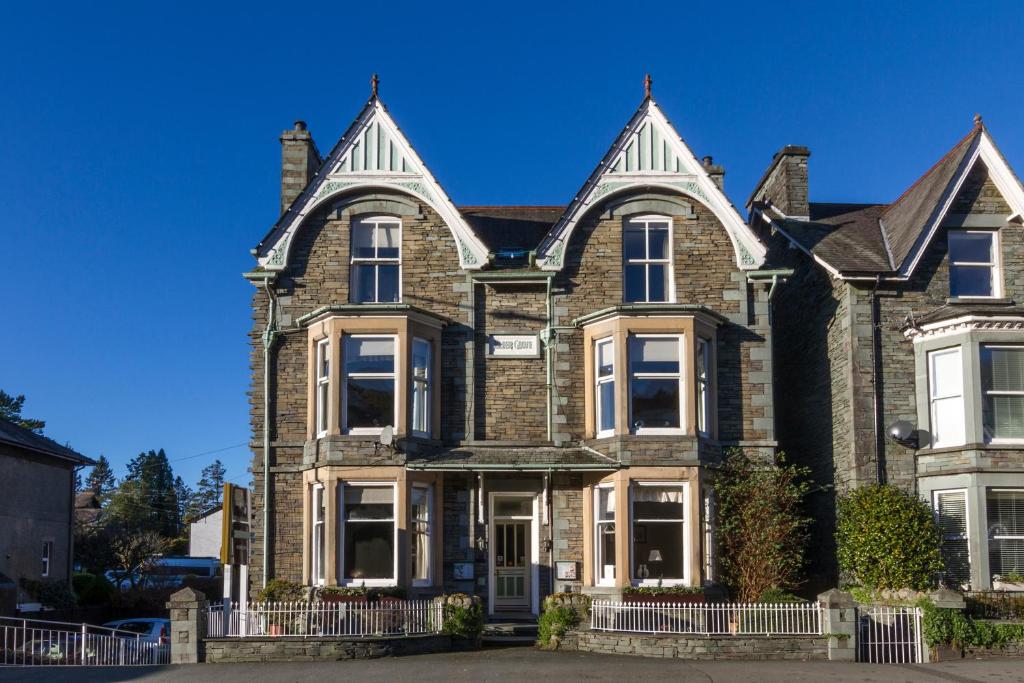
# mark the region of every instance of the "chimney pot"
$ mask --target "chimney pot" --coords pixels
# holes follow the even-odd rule
[[[703,164],[706,168],[713,165],[713,157],[709,155],[703,157]]]
[[[301,120],[297,120],[294,124],[294,131],[307,131],[307,125],[305,121]]]

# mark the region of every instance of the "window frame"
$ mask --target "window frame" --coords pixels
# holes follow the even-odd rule
[[[615,402],[615,390],[617,369],[615,341],[613,335],[594,340],[593,354],[594,372],[593,382],[594,386],[595,423],[595,438],[603,438],[612,436],[616,433],[617,413]],[[611,429],[601,429],[603,407],[601,390],[602,385],[611,383],[613,387],[613,393],[611,421],[612,425]],[[612,362],[612,371],[610,375],[602,377],[600,373],[601,346],[609,346]]]
[[[997,299],[1002,297],[1002,278],[1000,237],[998,229],[948,229],[947,234],[947,246],[949,273],[950,296],[959,299]],[[989,268],[991,295],[954,295],[952,290],[953,278],[953,270],[958,267],[973,268],[984,267]],[[969,261],[954,261],[952,244],[954,235],[970,235],[972,234],[982,234],[991,236],[991,260],[987,262]]]
[[[623,257],[622,299],[626,303],[675,303],[674,264],[674,222],[672,216],[653,214],[644,215],[625,218],[622,230]],[[644,265],[644,298],[640,300],[629,299],[626,294],[626,268],[630,265]],[[668,227],[667,246],[667,257],[662,259],[650,258],[650,245],[649,232],[652,223],[659,223]],[[634,225],[643,225],[644,241],[644,259],[631,259],[626,256],[625,249],[625,233],[630,230],[637,231]],[[652,265],[665,265],[667,274],[665,284],[666,290],[666,299],[654,301],[650,296],[650,267]]]
[[[347,481],[339,480],[337,490],[339,515],[337,556],[339,568],[337,582],[339,586],[364,585],[368,587],[389,587],[398,585],[399,530],[398,525],[398,481]],[[392,576],[388,578],[346,578],[345,552],[346,531],[348,523],[377,523],[390,521],[392,525]],[[369,487],[390,488],[392,493],[392,518],[388,520],[382,519],[349,521],[345,506],[345,490],[354,487]]]
[[[964,488],[952,488],[932,490],[932,504],[933,514],[940,531],[940,555],[944,544],[948,541],[963,541],[965,545],[967,561],[968,574],[966,584],[971,582],[972,565],[970,547],[970,510],[968,490]],[[964,508],[964,531],[959,534],[947,534],[942,531],[940,519],[940,507],[939,503],[940,495],[959,494],[963,496]],[[947,560],[943,554],[943,563]]]
[[[994,444],[1024,444],[1024,438],[988,437],[985,420],[985,409],[986,399],[989,395],[1004,396],[1024,396],[1024,390],[1016,391],[986,389],[984,372],[979,372],[978,382],[981,413],[981,425],[982,439],[985,443]],[[983,366],[985,349],[989,348],[1009,349],[1024,353],[1024,344],[1007,344],[986,342],[982,341],[977,344],[979,364],[979,369]]]
[[[412,340],[412,352],[410,356],[410,403],[411,415],[410,426],[413,435],[427,438],[431,438],[433,417],[432,404],[434,387],[433,366],[434,354],[432,341],[414,336]],[[425,373],[423,377],[417,376],[415,363],[417,343],[426,346],[426,360]],[[423,429],[418,429],[417,425],[420,412],[417,407],[423,408]],[[420,387],[423,391],[423,396],[417,401]]]
[[[965,445],[967,441],[966,390],[964,379],[964,370],[963,363],[964,353],[961,344],[927,351],[926,362],[928,381],[927,391],[929,422],[929,430],[932,448],[943,448],[961,446]],[[960,387],[959,393],[940,396],[935,395],[936,388],[934,359],[940,356],[953,353],[957,354],[959,371]],[[959,398],[960,408],[958,412],[960,420],[960,438],[948,443],[938,441],[936,427],[939,423],[936,411],[937,402]]]
[[[418,520],[413,514],[413,499],[412,492],[418,489],[425,491],[425,506],[427,514],[425,531],[427,560],[426,564],[427,574],[425,578],[416,578],[416,569],[415,562],[411,562],[410,577],[412,586],[417,587],[433,586],[433,565],[434,507],[433,485],[418,482],[413,484],[410,490],[408,519],[410,528],[409,532],[410,542],[409,547],[411,560],[413,556],[412,552],[419,532],[415,526]]]
[[[41,577],[45,578],[50,576],[53,560],[54,542],[51,538],[42,540],[41,559]]]
[[[692,573],[690,554],[690,481],[639,481],[631,480],[629,487],[629,576],[631,584],[635,586],[654,586],[663,585],[667,586],[680,585],[685,586],[690,585]],[[638,564],[635,555],[635,525],[639,522],[678,522],[681,528],[682,538],[683,578],[677,579],[651,578],[642,579],[634,575]],[[682,490],[683,519],[648,519],[638,520],[634,514],[635,490],[639,487],[665,487],[678,488]]]
[[[603,568],[609,558],[616,574],[617,575],[619,570],[617,563],[618,539],[617,529],[618,513],[617,505],[610,520],[601,519],[599,512],[600,508],[600,497],[602,492],[609,492],[614,502],[616,495],[615,482],[608,482],[595,485],[592,502],[593,510],[593,525],[594,547],[593,559],[594,567],[594,586],[616,586],[617,576],[609,579],[603,578]],[[602,558],[602,526],[612,525],[612,535],[615,540],[616,557]]]
[[[403,222],[401,217],[382,215],[371,215],[352,218],[349,232],[350,242],[350,257],[349,298],[351,303],[362,304],[400,303],[403,299],[402,282],[402,254]],[[398,224],[398,256],[394,258],[382,258],[378,256],[380,247],[377,242],[378,226],[382,224]],[[357,266],[372,266],[374,270],[374,296],[372,300],[357,301],[353,295],[354,288],[353,284]],[[398,276],[397,289],[397,301],[380,301],[380,269],[382,265],[397,265]],[[352,246],[355,242],[354,237],[357,226],[368,225],[373,225],[372,232],[372,240],[375,257],[356,257]]]
[[[712,420],[711,402],[712,392],[711,369],[712,365],[711,348],[710,340],[697,336],[695,353],[694,376],[696,411],[696,430],[698,434],[707,437],[712,434],[711,424]],[[701,360],[703,364],[703,375],[701,371]]]
[[[627,423],[631,434],[640,435],[674,435],[685,434],[687,426],[686,422],[687,408],[685,388],[685,377],[686,373],[684,361],[686,357],[686,333],[653,333],[639,332],[628,334],[626,341],[626,351],[627,397],[628,401],[627,412]],[[678,390],[678,409],[679,427],[634,427],[633,412],[633,388],[635,379],[668,379],[677,378]],[[664,339],[669,338],[677,340],[677,358],[679,367],[677,373],[634,373],[631,368],[632,360],[630,354],[631,338],[642,339]]]
[[[326,488],[322,482],[311,487],[311,503],[310,542],[311,550],[310,583],[315,586],[324,586],[326,582],[326,507]],[[319,574],[321,561],[323,565],[323,574]],[[320,517],[320,507],[323,507],[323,518]],[[318,528],[322,530],[322,534],[318,535]],[[321,504],[317,504],[318,494]]]
[[[985,489],[985,502],[986,524],[988,530],[987,537],[988,544],[987,551],[989,562],[989,580],[992,581],[997,574],[992,567],[991,557],[993,552],[992,541],[1011,540],[1019,541],[1024,545],[1024,533],[1016,534],[1007,534],[997,535],[992,533],[992,521],[989,517],[989,496],[993,493],[1004,493],[1011,492],[1024,496],[1024,488],[1018,487],[1007,487],[990,487]]]
[[[353,428],[348,425],[348,389],[350,377],[370,379],[392,379],[393,393],[393,421],[391,425],[394,430],[400,414],[400,382],[401,372],[399,343],[401,339],[400,335],[392,333],[360,333],[347,333],[342,335],[342,356],[339,370],[341,374],[341,399],[340,424],[343,433],[353,435],[379,435],[385,427],[357,427]],[[358,339],[388,339],[392,340],[393,356],[393,369],[391,373],[349,373],[346,368],[347,358],[345,352],[347,338]]]
[[[316,368],[314,394],[316,404],[314,413],[317,439],[327,435],[329,431],[330,385],[331,378],[330,345],[330,337],[317,341],[316,354]],[[325,367],[326,361],[326,373],[324,373]]]

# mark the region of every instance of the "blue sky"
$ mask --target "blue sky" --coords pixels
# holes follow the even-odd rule
[[[980,112],[1011,165],[1024,172],[1024,55],[1018,45],[1024,21],[1019,3],[879,3],[711,3],[281,3],[243,3],[20,3],[6,5],[0,25],[0,214],[6,289],[0,348],[0,389],[27,395],[26,414],[48,420],[47,434],[93,457],[105,453],[119,469],[138,451],[164,447],[178,472],[192,483],[211,458],[221,457],[233,481],[248,482],[247,418],[249,286],[239,275],[253,264],[248,252],[278,216],[279,136],[296,118],[306,119],[322,151],[329,149],[366,102],[370,73],[381,73],[381,96],[428,166],[458,204],[562,204],[571,198],[641,100],[643,73],[653,73],[655,98],[694,151],[726,165],[726,192],[741,206],[775,150],[787,143],[811,147],[811,196],[818,201],[889,201],[970,130],[972,114]]]

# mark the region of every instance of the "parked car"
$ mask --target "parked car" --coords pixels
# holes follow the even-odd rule
[[[169,644],[170,626],[170,620],[161,618],[135,618],[111,621],[102,625],[106,628],[114,629],[113,635],[124,637],[139,637],[142,641],[164,644]]]

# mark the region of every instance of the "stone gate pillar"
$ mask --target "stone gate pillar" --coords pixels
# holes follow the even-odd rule
[[[817,598],[822,607],[822,631],[828,638],[828,656],[830,661],[855,661],[856,657],[857,638],[856,627],[856,604],[851,594],[837,589],[833,589],[821,594]]]
[[[208,602],[204,594],[193,588],[184,588],[171,595],[167,606],[170,612],[171,628],[170,638],[171,652],[171,664],[190,664],[202,661],[203,639],[206,635],[206,622]]]

